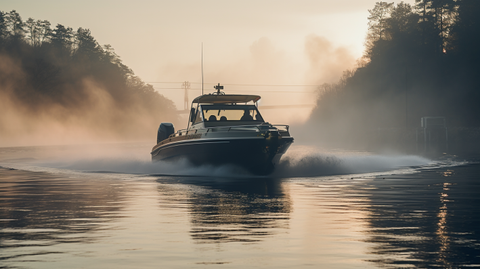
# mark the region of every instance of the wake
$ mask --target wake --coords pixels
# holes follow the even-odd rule
[[[164,176],[211,177],[240,178],[245,177],[250,178],[259,176],[252,175],[240,168],[233,165],[215,166],[208,165],[200,166],[194,166],[185,160],[173,162],[151,162],[148,148],[142,147],[120,147],[113,149],[106,149],[95,151],[87,149],[83,152],[77,151],[75,155],[63,156],[54,156],[50,154],[48,158],[32,159],[20,159],[16,161],[0,161],[0,166],[17,169],[32,171],[40,171],[52,173],[78,174],[89,175],[95,174],[99,175],[114,174],[123,178],[129,175],[138,176],[151,176],[160,177]],[[437,161],[414,155],[376,155],[364,152],[348,152],[344,151],[328,152],[311,147],[298,146],[292,148],[281,160],[272,174],[266,177],[280,178],[317,177],[353,174],[380,173],[397,174],[414,173],[423,169],[445,166],[457,166],[465,163],[449,160]]]

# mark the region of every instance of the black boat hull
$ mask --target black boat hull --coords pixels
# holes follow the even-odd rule
[[[164,144],[153,149],[152,154],[152,161],[164,161],[175,160],[185,158],[193,164],[198,165],[210,164],[211,165],[220,165],[231,164],[239,166],[254,174],[261,175],[266,175],[272,173],[280,158],[287,150],[293,141],[292,137],[286,137],[272,140],[261,137],[251,137],[249,138],[231,138],[187,139]]]

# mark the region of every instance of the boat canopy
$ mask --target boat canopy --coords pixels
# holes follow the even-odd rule
[[[203,95],[196,98],[191,102],[194,103],[246,103],[251,101],[256,102],[261,98],[260,96],[256,95],[234,95],[228,94],[220,95],[214,94],[210,94],[208,95]]]

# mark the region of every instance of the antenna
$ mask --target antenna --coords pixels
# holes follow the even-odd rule
[[[222,93],[225,94],[219,90],[223,90],[224,88],[224,86],[221,86],[219,82],[218,85],[214,86],[214,87],[217,91],[217,95],[221,95]]]
[[[203,65],[203,43],[202,41],[201,52],[201,70],[202,84],[202,88],[201,86],[202,92],[202,96],[204,93],[204,80]]]

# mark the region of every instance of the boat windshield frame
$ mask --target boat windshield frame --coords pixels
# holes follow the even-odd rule
[[[199,124],[204,124],[201,126],[207,127],[227,125],[239,125],[263,123],[265,122],[258,109],[258,105],[257,101],[261,99],[261,96],[257,95],[228,94],[227,94],[207,94],[196,97],[191,103],[190,114],[187,126],[187,129],[194,126],[199,127]],[[237,120],[229,120],[216,123],[216,124],[212,122],[208,123],[208,119],[204,118],[203,107],[212,105],[228,107],[232,109],[237,106],[249,106],[250,110],[254,110],[252,117],[259,115],[257,119],[245,121]]]
[[[221,126],[244,125],[261,124],[265,122],[260,112],[255,104],[200,104],[197,109],[197,111],[194,122],[193,121],[192,126],[203,122],[205,127]],[[244,114],[247,109],[249,117]],[[214,119],[210,119],[208,118],[215,115]],[[211,113],[212,110],[215,113]]]

